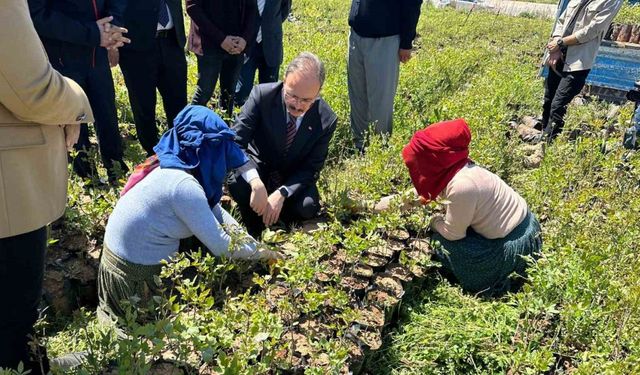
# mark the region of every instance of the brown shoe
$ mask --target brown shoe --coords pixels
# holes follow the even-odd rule
[[[542,132],[534,128],[522,124],[518,124],[515,129],[518,135],[524,142],[531,143],[536,143],[540,141],[542,137]]]
[[[522,122],[525,126],[539,130],[542,130],[543,126],[542,122],[538,118],[531,116],[525,116],[522,118]]]

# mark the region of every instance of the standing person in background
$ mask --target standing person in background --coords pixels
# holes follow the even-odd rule
[[[117,170],[126,173],[128,169],[123,160],[123,148],[118,126],[114,87],[107,55],[107,48],[117,48],[130,41],[122,35],[128,31],[123,28],[123,16],[126,0],[62,0],[58,1],[44,0],[28,0],[32,20],[43,43],[52,66],[66,76],[77,82],[88,95],[95,117],[95,129],[99,144],[102,160],[107,171],[110,183],[115,183],[117,179]],[[73,162],[75,172],[81,177],[86,178],[96,175],[95,168],[89,160],[87,153],[91,146],[87,124],[82,124],[80,138],[76,148],[79,154]]]
[[[348,74],[348,89],[351,111],[350,121],[355,145],[362,153],[366,145],[365,134],[371,125],[375,134],[391,134],[392,128],[394,98],[397,90],[400,62],[405,63],[410,60],[419,17],[422,0],[401,0],[397,1],[379,0],[353,0],[349,17],[350,31],[347,74]]]
[[[6,302],[0,310],[0,368],[16,369],[21,361],[32,374],[48,373],[49,364],[45,354],[40,358],[30,358],[29,337],[34,333],[33,326],[38,317],[38,305],[41,298],[47,239],[46,225],[60,217],[65,209],[67,186],[67,149],[76,143],[80,129],[79,122],[94,120],[89,102],[79,85],[52,69],[30,18],[26,0],[0,0],[0,93],[0,294]]]
[[[291,0],[258,0],[257,4],[260,17],[258,23],[259,27],[255,40],[255,44],[246,55],[246,59],[242,67],[236,90],[235,101],[238,105],[242,106],[246,100],[253,86],[256,71],[258,71],[258,83],[265,83],[276,82],[279,77],[279,70],[283,60],[283,35],[282,24],[287,18],[291,9]]]
[[[188,49],[197,55],[198,67],[198,79],[194,95],[191,104],[206,105],[213,94],[218,78],[220,81],[220,97],[219,108],[231,116],[233,109],[235,89],[243,60],[243,52],[246,52],[247,44],[256,34],[256,21],[258,14],[256,0],[186,0],[186,10],[192,21],[189,34]]]
[[[184,51],[186,41],[181,0],[146,0],[144,1],[129,1],[124,18],[129,31],[127,35],[133,41],[120,50],[114,49],[109,51],[111,67],[119,64],[124,77],[135,122],[138,139],[149,157],[153,153],[153,147],[158,143],[158,130],[156,120],[156,89],[160,92],[166,117],[168,128],[172,127],[174,118],[187,105],[187,64]]]
[[[594,63],[600,44],[612,21],[622,6],[622,0],[570,0],[566,8],[559,17],[552,32],[552,36],[547,45],[548,53],[545,63],[550,67],[545,83],[545,88],[542,121],[535,127],[543,132],[538,139],[547,138],[550,142],[561,132],[564,126],[564,117],[567,111],[567,106],[583,89],[587,77]]]

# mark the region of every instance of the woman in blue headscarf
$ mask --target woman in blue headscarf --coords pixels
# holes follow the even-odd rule
[[[155,148],[156,155],[136,170],[128,182],[107,223],[98,278],[98,290],[99,298],[98,315],[100,319],[114,321],[125,313],[121,302],[135,295],[140,299],[142,307],[158,292],[153,278],[160,273],[162,260],[166,260],[177,252],[180,240],[194,235],[216,256],[251,259],[267,259],[280,258],[277,253],[263,248],[242,229],[234,229],[243,239],[232,249],[229,231],[232,227],[239,228],[238,223],[219,205],[224,179],[229,170],[247,166],[248,159],[234,141],[235,134],[217,114],[202,106],[189,105],[174,119],[174,127],[164,134]],[[241,173],[247,180],[256,175],[255,169]]]

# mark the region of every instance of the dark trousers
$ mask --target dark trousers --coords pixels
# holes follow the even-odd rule
[[[33,374],[47,373],[49,365],[44,348],[40,349],[42,363],[39,358],[30,358],[29,338],[34,332],[33,326],[38,317],[38,307],[41,297],[47,239],[47,231],[45,226],[34,231],[19,235],[0,239],[0,293],[4,302],[0,311],[0,367],[11,368],[15,369],[20,362],[24,363],[25,369],[31,369]]]
[[[82,87],[88,97],[95,119],[94,125],[99,144],[99,148],[102,160],[111,180],[115,179],[115,168],[120,169],[123,173],[127,173],[127,168],[123,161],[123,150],[122,141],[119,130],[115,100],[115,93],[112,76],[107,57],[106,49],[97,47],[95,55],[95,65],[79,67],[65,66],[53,66],[64,75],[72,79]],[[73,162],[75,172],[82,177],[89,177],[96,172],[87,158],[87,152],[91,147],[89,136],[89,130],[87,124],[82,124],[79,140],[75,147],[78,155]]]
[[[320,208],[319,199],[319,193],[315,183],[305,188],[302,188],[293,195],[285,200],[280,216],[280,220],[287,224],[295,223],[303,220],[307,220],[317,216]],[[240,176],[232,175],[228,180],[228,187],[231,195],[238,205],[242,218],[242,220],[247,229],[248,233],[255,237],[259,237],[265,227],[262,221],[262,217],[258,216],[250,207],[251,186]],[[266,183],[269,195],[276,189],[274,187],[272,190],[261,172],[259,171],[262,181]]]
[[[584,86],[585,82],[590,70],[585,70],[570,72],[562,72],[564,64],[561,62],[557,64],[556,70],[561,74],[556,73],[553,69],[549,69],[549,73],[545,81],[545,89],[543,109],[542,124],[546,133],[552,138],[555,138],[562,130],[564,126],[564,117],[567,111],[567,107],[574,97],[580,93]]]
[[[271,66],[267,65],[264,55],[262,43],[259,43],[253,47],[251,56],[246,60],[242,66],[235,94],[235,102],[241,107],[247,99],[253,87],[255,78],[256,71],[258,71],[258,83],[267,83],[279,81],[278,80],[280,66]]]
[[[221,111],[226,111],[229,116],[232,114],[235,90],[242,62],[243,54],[231,55],[221,50],[216,50],[197,57],[198,69],[198,78],[194,96],[191,103],[205,106],[213,94],[217,82],[219,77],[220,83],[220,98],[219,107]]]
[[[168,128],[172,127],[174,118],[187,105],[187,64],[183,48],[179,45],[175,36],[175,30],[171,29],[161,37],[156,38],[153,49],[142,51],[120,49],[120,66],[128,90],[129,100],[133,113],[138,139],[149,157],[154,153],[153,148],[159,140],[156,119],[156,88],[160,93],[166,117]]]

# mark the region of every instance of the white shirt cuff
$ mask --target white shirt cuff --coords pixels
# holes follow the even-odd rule
[[[259,175],[256,169],[254,168],[251,169],[246,171],[241,174],[242,178],[247,182],[249,182],[254,179],[257,178],[259,178]]]

